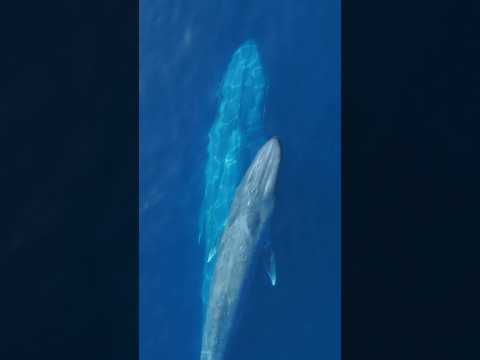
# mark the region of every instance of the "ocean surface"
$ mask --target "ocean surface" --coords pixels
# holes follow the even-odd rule
[[[199,360],[202,320],[202,287],[206,249],[198,240],[208,158],[209,133],[218,113],[220,85],[234,53],[247,40],[255,41],[260,56],[266,83],[262,114],[262,128],[267,137],[277,135],[281,143],[283,155],[278,182],[276,205],[271,220],[270,237],[276,257],[278,281],[273,288],[260,265],[232,345],[231,359],[340,359],[340,0],[298,1],[224,1],[140,0],[140,194],[140,354],[142,360]]]

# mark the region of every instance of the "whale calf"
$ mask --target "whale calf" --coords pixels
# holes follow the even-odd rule
[[[269,244],[261,241],[261,234],[265,224],[271,215],[274,205],[274,194],[281,156],[280,146],[278,139],[274,137],[264,144],[257,153],[236,190],[224,230],[218,247],[212,281],[210,287],[202,337],[201,354],[200,360],[223,360],[225,355],[232,331],[237,321],[239,306],[248,286],[252,274],[260,256],[264,253],[267,272],[271,278],[276,279],[274,257]]]

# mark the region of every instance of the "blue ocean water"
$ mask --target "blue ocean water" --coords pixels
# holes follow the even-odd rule
[[[208,157],[209,132],[217,115],[219,86],[235,50],[250,38],[255,42],[261,57],[267,85],[264,100],[263,126],[265,133],[277,135],[282,143],[283,158],[280,171],[276,205],[271,221],[271,239],[277,262],[278,284],[273,289],[260,268],[249,296],[249,301],[232,345],[231,357],[237,359],[339,359],[340,355],[340,4],[338,0],[302,1],[168,1],[140,0],[140,275],[140,353],[142,360],[159,359],[191,360],[199,358],[202,318],[202,289],[204,248],[198,241],[200,216],[205,187],[205,169]]]

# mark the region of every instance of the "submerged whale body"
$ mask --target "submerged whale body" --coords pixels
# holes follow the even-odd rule
[[[240,301],[244,295],[255,266],[260,255],[265,252],[266,263],[270,265],[274,256],[260,239],[262,231],[273,210],[274,202],[274,193],[281,155],[279,142],[276,138],[272,138],[260,149],[237,188],[223,234],[218,247],[212,281],[210,287],[202,338],[201,360],[222,360],[226,352],[231,334],[237,320]]]
[[[199,240],[204,246],[204,262],[202,295],[205,309],[217,251],[217,243],[222,233],[234,195],[235,189],[238,184],[243,173],[257,150],[266,140],[262,127],[263,101],[265,86],[265,78],[257,46],[253,41],[249,40],[237,49],[232,57],[219,88],[219,105],[216,117],[209,133],[208,154],[205,172],[205,187],[203,201],[199,221]]]

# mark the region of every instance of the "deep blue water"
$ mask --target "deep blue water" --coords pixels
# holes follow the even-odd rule
[[[340,359],[340,4],[338,0],[302,1],[166,1],[140,0],[140,323],[141,359],[183,360],[198,359],[201,333],[201,292],[203,248],[198,243],[198,220],[202,199],[209,130],[216,115],[218,85],[234,51],[247,39],[254,39],[261,55],[268,86],[265,98],[264,128],[267,134],[277,135],[282,143],[283,157],[277,191],[277,199],[271,225],[271,237],[277,260],[278,284],[272,289],[260,268],[232,348],[232,359]]]

